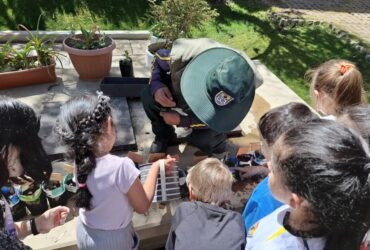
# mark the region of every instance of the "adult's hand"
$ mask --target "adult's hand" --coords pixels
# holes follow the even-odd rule
[[[154,98],[156,102],[157,102],[163,107],[175,107],[176,105],[176,104],[173,100],[172,94],[171,93],[168,87],[164,87],[159,89],[154,93]]]
[[[70,211],[68,207],[63,206],[60,206],[50,209],[45,212],[40,216],[35,219],[36,227],[36,228],[39,232],[40,233],[46,233],[48,232],[55,227],[59,226],[64,224],[67,217]]]
[[[179,125],[180,123],[180,115],[176,112],[160,112],[160,114],[163,118],[163,120],[164,120],[166,124],[171,125]]]

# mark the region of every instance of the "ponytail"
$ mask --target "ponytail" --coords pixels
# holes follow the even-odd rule
[[[364,102],[363,78],[362,75],[354,64],[350,63],[342,62],[338,68],[338,76],[334,90],[332,96],[336,105],[337,109],[339,113],[346,107],[354,105],[358,105]]]
[[[320,91],[325,93],[332,98],[334,107],[333,108],[335,113],[341,113],[343,109],[349,106],[356,105],[367,102],[364,93],[363,82],[363,78],[361,73],[355,65],[354,63],[346,60],[330,60],[325,62],[318,67],[317,68],[308,70],[306,74],[306,79],[311,81],[311,96],[312,100],[315,100],[314,95],[314,90]]]

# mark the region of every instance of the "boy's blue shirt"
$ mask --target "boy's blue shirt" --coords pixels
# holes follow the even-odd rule
[[[260,182],[254,190],[249,199],[244,209],[242,216],[244,221],[246,232],[248,232],[251,227],[258,221],[275,210],[284,204],[280,202],[273,197],[268,184],[268,176],[262,181]]]

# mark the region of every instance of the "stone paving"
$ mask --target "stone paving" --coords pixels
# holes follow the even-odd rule
[[[263,1],[270,5],[282,9],[293,9],[302,13],[308,19],[323,21],[330,23],[332,23],[338,27],[356,36],[365,42],[370,45],[370,0],[329,0],[325,1],[321,0],[265,0]]]

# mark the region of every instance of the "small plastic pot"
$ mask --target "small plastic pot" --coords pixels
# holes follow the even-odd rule
[[[55,207],[61,205],[65,205],[67,200],[63,199],[63,195],[65,192],[65,186],[63,180],[64,178],[62,174],[58,173],[52,173],[49,181],[48,182],[43,184],[42,188],[46,195],[49,202],[50,208]]]
[[[124,77],[133,77],[133,66],[132,62],[128,62],[124,60],[120,60],[119,63],[119,67],[121,72],[121,76]]]
[[[68,174],[64,176],[63,184],[64,182],[66,192],[64,193],[62,198],[64,199],[66,203],[73,197],[76,195],[78,188],[77,184],[75,183],[73,179],[73,175],[72,174]]]
[[[27,209],[30,211],[31,215],[36,216],[41,214],[44,212],[48,209],[48,205],[47,201],[46,196],[42,191],[41,185],[37,184],[32,184],[32,185],[25,189],[21,188],[19,197],[21,201],[23,201],[26,205]]]
[[[11,210],[13,218],[14,221],[18,221],[27,216],[26,204],[24,202],[20,201],[16,204],[11,206]]]

